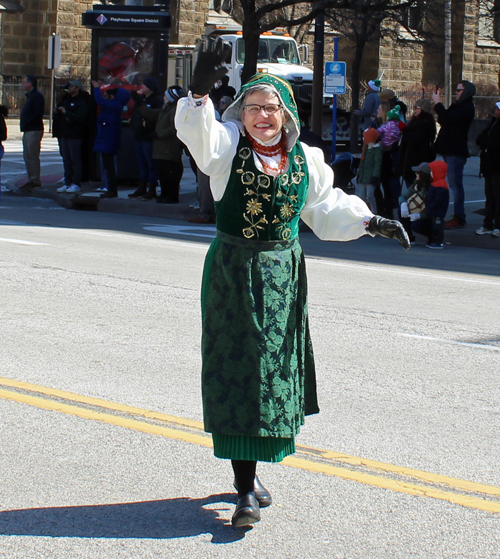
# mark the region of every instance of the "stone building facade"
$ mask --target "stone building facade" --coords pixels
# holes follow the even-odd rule
[[[65,79],[72,77],[86,78],[90,76],[91,51],[91,31],[81,25],[81,14],[92,8],[93,0],[23,0],[26,11],[20,14],[4,14],[0,16],[2,29],[0,40],[0,85],[19,82],[23,75],[31,73],[48,80],[50,75],[47,65],[48,36],[53,32],[61,35],[62,65],[56,72],[56,78]],[[443,53],[429,52],[422,41],[414,40],[402,45],[385,38],[382,31],[380,42],[366,46],[360,78],[366,82],[384,73],[384,86],[396,90],[427,87],[431,84],[442,84],[444,73],[444,57]],[[485,91],[498,92],[500,57],[500,44],[484,36],[478,0],[466,0],[453,7],[453,84],[463,77],[481,85]],[[172,26],[170,30],[170,44],[192,45],[202,33],[214,0],[171,0]],[[339,47],[339,59],[347,62],[347,75],[353,55],[353,46],[340,36]],[[325,41],[325,60],[333,60],[331,35]],[[305,36],[312,48],[314,38],[313,33],[309,32]],[[144,0],[144,5],[154,6],[154,0]]]

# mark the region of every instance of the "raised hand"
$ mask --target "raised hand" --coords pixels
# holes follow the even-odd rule
[[[210,38],[200,43],[200,47],[198,51],[198,57],[189,88],[193,94],[202,96],[208,94],[216,82],[224,76],[228,71],[226,60],[230,59],[231,51],[231,45],[225,41],[220,36],[215,39]]]

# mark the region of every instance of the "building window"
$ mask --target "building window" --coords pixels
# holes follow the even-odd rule
[[[209,0],[209,9],[214,10],[220,13],[222,11],[229,13],[231,12],[232,4],[231,6],[232,2],[231,0]]]
[[[423,9],[418,3],[405,9],[403,13],[403,25],[407,28],[414,31],[420,31],[422,27],[423,17]]]
[[[500,0],[479,0],[479,6],[478,29],[478,36],[477,45],[485,47],[500,47]]]

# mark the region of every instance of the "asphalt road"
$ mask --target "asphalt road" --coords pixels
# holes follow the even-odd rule
[[[47,558],[306,558],[500,558],[500,411],[499,398],[500,340],[498,317],[500,263],[496,251],[455,247],[437,253],[423,249],[406,252],[390,240],[365,238],[351,243],[322,243],[309,234],[302,235],[308,266],[311,326],[316,359],[321,413],[308,419],[298,439],[299,453],[284,465],[259,464],[260,478],[273,494],[275,504],[262,511],[262,521],[249,531],[234,531],[229,524],[235,501],[229,463],[213,458],[209,440],[201,431],[199,293],[203,260],[214,229],[209,226],[192,227],[183,222],[113,214],[67,211],[47,200],[2,197],[0,212],[0,473],[0,559]]]

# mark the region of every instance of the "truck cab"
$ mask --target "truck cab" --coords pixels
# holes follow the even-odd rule
[[[268,73],[281,77],[291,83],[299,110],[306,112],[310,112],[312,89],[313,71],[303,65],[299,50],[303,52],[303,56],[307,61],[308,55],[308,45],[299,47],[294,39],[282,29],[276,29],[271,32],[264,33],[260,36],[259,45],[257,71]],[[241,75],[245,59],[245,43],[240,26],[227,26],[211,25],[206,28],[204,37],[220,36],[231,45],[231,55],[226,62],[228,67],[229,84],[238,91],[241,86]]]

